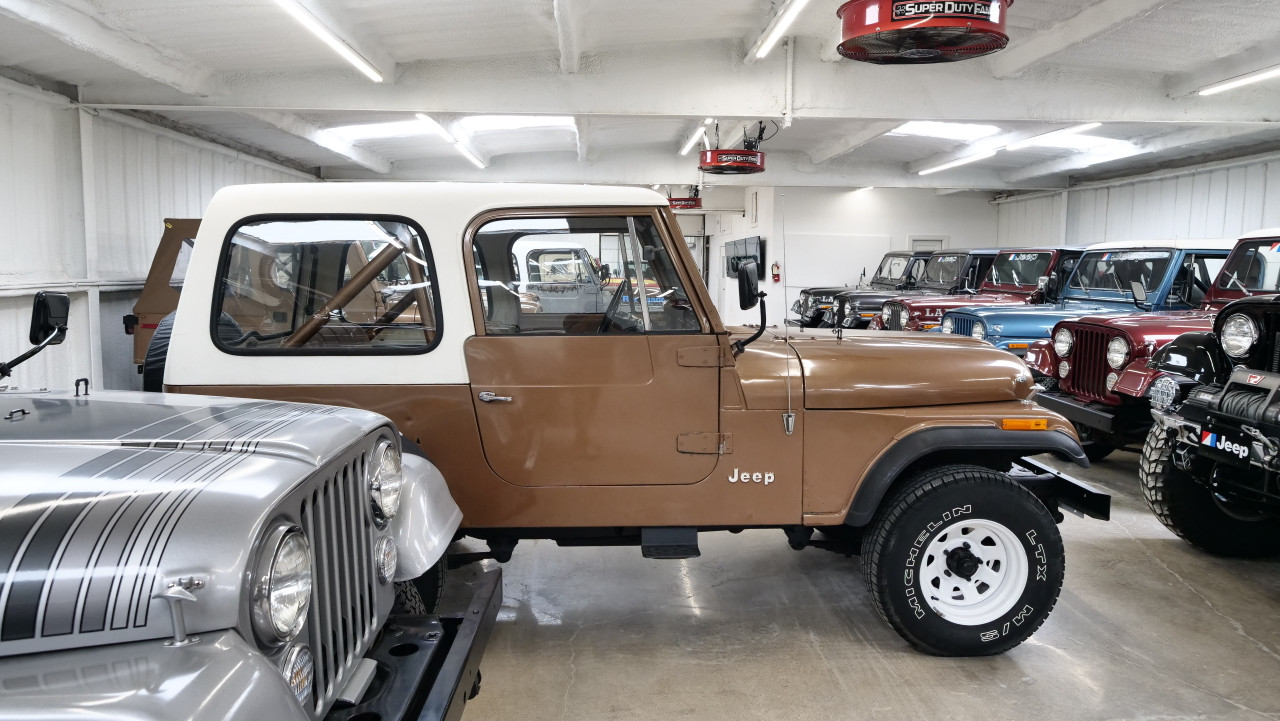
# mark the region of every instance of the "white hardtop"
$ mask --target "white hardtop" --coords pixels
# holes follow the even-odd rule
[[[1270,228],[1252,231],[1245,234],[1241,237],[1241,240],[1247,240],[1267,238],[1280,238],[1280,228]]]
[[[1238,241],[1234,239],[1222,239],[1198,239],[1152,240],[1114,241],[1091,245],[1086,248],[1086,252],[1156,248],[1169,248],[1179,250],[1193,250],[1197,249],[1216,250],[1232,250]]]

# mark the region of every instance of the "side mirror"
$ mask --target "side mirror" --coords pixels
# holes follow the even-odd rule
[[[750,260],[738,264],[737,273],[740,306],[744,311],[754,307],[759,303],[758,290],[757,264]]]
[[[611,272],[609,264],[602,264],[599,269],[599,276],[602,281],[608,280],[611,276]]]
[[[41,291],[36,294],[33,304],[29,340],[32,345],[39,345],[48,341],[47,345],[60,344],[65,338],[68,321],[70,301],[66,293],[46,291]]]
[[[1048,288],[1050,281],[1050,276],[1040,276],[1037,281],[1037,286],[1038,290],[1043,292]]]
[[[1144,285],[1138,281],[1132,281],[1131,288],[1134,298],[1135,304],[1144,304],[1147,300],[1147,294]]]

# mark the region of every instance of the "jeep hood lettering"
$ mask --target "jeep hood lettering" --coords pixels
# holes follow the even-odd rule
[[[170,637],[173,629],[166,604],[150,597],[178,577],[200,577],[206,583],[184,607],[188,632],[197,634],[239,625],[242,577],[256,538],[283,496],[350,444],[350,439],[376,430],[386,420],[375,414],[299,404],[168,395],[162,404],[136,402],[134,395],[97,392],[90,398],[72,398],[64,394],[2,394],[0,399],[29,413],[0,427],[0,642],[0,656]]]

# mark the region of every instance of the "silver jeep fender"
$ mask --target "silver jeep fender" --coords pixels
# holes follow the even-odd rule
[[[435,466],[426,459],[407,453],[401,459],[404,477],[399,510],[390,525],[398,554],[398,563],[394,580],[403,581],[417,578],[433,567],[444,554],[461,523],[462,513],[450,493],[444,478]]]

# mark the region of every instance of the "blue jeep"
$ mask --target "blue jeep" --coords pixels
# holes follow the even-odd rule
[[[1108,242],[1091,246],[1078,264],[1058,302],[1050,305],[973,307],[956,309],[944,314],[939,331],[983,338],[997,347],[1023,356],[1034,341],[1048,338],[1056,322],[1091,315],[1194,309],[1198,306],[1236,241],[1232,240],[1180,240]],[[1134,283],[1141,285],[1145,298],[1134,296]]]

